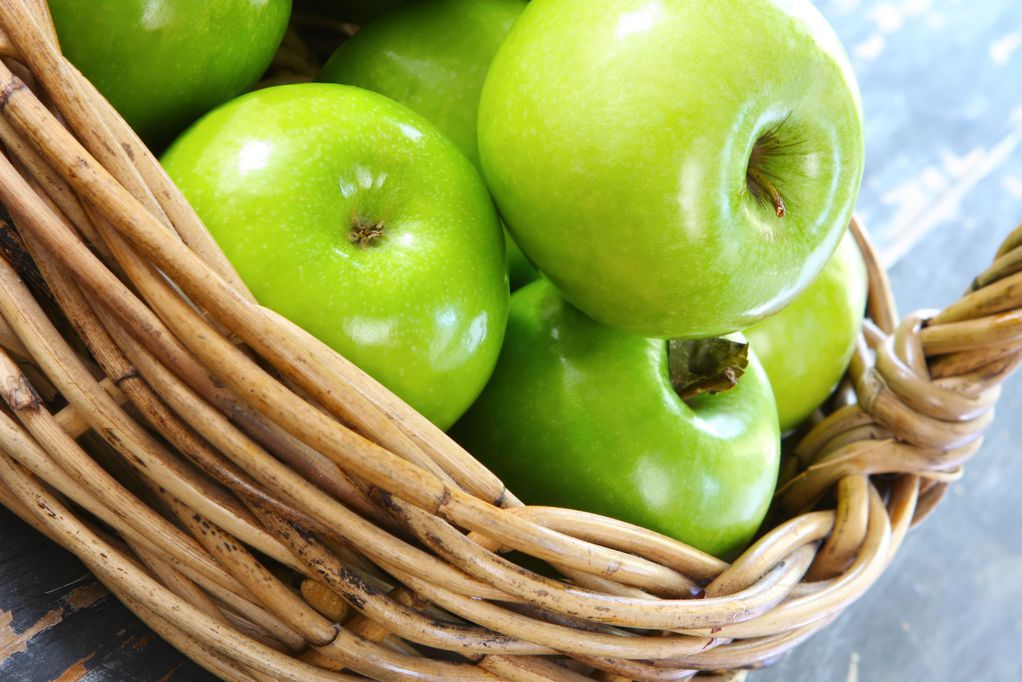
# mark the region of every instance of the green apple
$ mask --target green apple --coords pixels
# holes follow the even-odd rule
[[[423,0],[407,4],[371,22],[338,49],[324,67],[319,80],[357,86],[387,95],[423,115],[438,127],[474,164],[478,165],[477,126],[479,99],[490,63],[510,28],[527,4],[524,0]],[[512,288],[516,288],[539,276],[511,239],[506,239]]]
[[[265,89],[240,97],[204,117],[173,144],[162,161],[260,303],[291,319],[364,369],[443,429],[453,423],[477,396],[493,369],[503,338],[509,296],[502,235],[492,202],[476,170],[428,121],[390,99],[360,89],[332,84],[309,83]]]
[[[563,300],[549,282],[540,279],[512,295],[506,339],[494,375],[478,400],[453,429],[451,434],[494,471],[526,503],[577,508],[621,519],[665,534],[722,557],[733,557],[752,537],[766,513],[776,482],[780,445],[775,405],[767,378],[754,356],[734,389],[713,395],[705,392],[683,401],[674,387],[667,342],[634,335],[600,325]]]
[[[477,127],[479,99],[490,63],[511,27],[527,4],[524,0],[423,0],[409,3],[368,24],[337,50],[323,68],[318,80],[357,86],[387,95],[426,117],[478,166]]]
[[[783,310],[746,331],[746,336],[766,370],[776,398],[781,430],[787,431],[795,427],[811,414],[832,392],[847,369],[863,322],[867,293],[867,275],[861,255],[853,237],[848,232],[818,279]]]
[[[292,0],[48,0],[64,54],[89,78],[144,140],[152,146],[161,146],[201,115],[251,86],[268,67],[283,37],[290,15]]]
[[[848,223],[861,181],[864,156],[860,99],[848,60],[832,29],[808,0],[533,0],[513,27],[491,65],[478,112],[480,156],[485,177],[510,232],[525,254],[576,306],[603,323],[647,336],[700,338],[746,328],[781,308],[818,276]]]

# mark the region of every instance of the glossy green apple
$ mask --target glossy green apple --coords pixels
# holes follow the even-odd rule
[[[381,93],[410,107],[434,123],[474,164],[478,165],[477,126],[479,99],[490,63],[510,28],[527,4],[524,0],[423,0],[407,4],[370,23],[339,48],[323,68],[318,80],[353,85]],[[511,284],[514,289],[539,276],[512,240],[507,239]]]
[[[133,127],[150,145],[161,146],[198,117],[252,85],[268,66],[281,41],[290,16],[291,0],[48,0],[64,54],[88,77]]]
[[[683,401],[674,389],[668,372],[668,342],[628,334],[596,323],[563,300],[549,282],[540,279],[512,295],[506,340],[494,375],[478,400],[451,433],[527,503],[571,507],[599,513],[655,530],[722,557],[734,556],[752,537],[766,513],[776,482],[780,446],[775,404],[765,375],[754,357],[735,388],[715,395],[705,393]]]
[[[477,123],[479,99],[490,63],[511,27],[527,4],[524,0],[422,0],[407,4],[368,24],[337,50],[324,67],[319,80],[357,86],[387,95],[426,117],[478,166]]]
[[[294,321],[361,367],[442,428],[449,427],[474,400],[492,371],[502,342],[507,313],[508,289],[502,235],[492,202],[476,170],[430,123],[410,110],[380,95],[341,85],[312,83],[263,89],[238,98],[207,115],[173,144],[162,161],[260,302]]]
[[[861,108],[854,77],[836,35],[808,0],[533,0],[513,27],[491,65],[480,103],[479,144],[484,175],[510,232],[530,260],[579,308],[605,324],[648,336],[700,338],[746,328],[781,308],[819,274],[849,221],[864,167]]]
[[[783,310],[746,331],[746,335],[767,373],[776,398],[781,430],[788,431],[803,421],[829,396],[847,369],[863,322],[867,292],[867,277],[865,267],[853,237],[847,233],[818,279]]]

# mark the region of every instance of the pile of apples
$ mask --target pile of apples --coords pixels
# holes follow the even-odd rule
[[[777,483],[782,434],[803,422],[830,394],[848,365],[865,307],[865,269],[847,229],[863,172],[862,112],[855,80],[837,37],[809,0],[314,0],[319,12],[362,27],[332,55],[314,81],[249,90],[273,58],[292,14],[291,0],[95,0],[49,0],[63,49],[155,150],[166,149],[161,160],[260,302],[300,325],[349,358],[462,443],[526,502],[582,508],[654,529],[717,556],[732,557],[747,544],[764,518]]]

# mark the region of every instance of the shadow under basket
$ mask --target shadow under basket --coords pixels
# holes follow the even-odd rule
[[[843,390],[796,445],[777,496],[775,520],[755,544],[731,565],[647,530],[590,514],[522,505],[495,477],[436,428],[336,353],[255,302],[156,160],[97,92],[60,54],[40,0],[3,0],[0,5],[0,202],[9,213],[0,235],[0,374],[6,409],[0,412],[0,500],[27,522],[78,556],[103,583],[157,633],[211,672],[230,680],[464,679],[738,680],[826,626],[872,585],[891,561],[911,527],[931,510],[981,442],[1002,382],[1019,362],[1022,336],[1022,228],[1016,229],[962,299],[945,309],[897,319],[888,284],[864,231],[852,225],[870,272],[869,316]],[[505,559],[508,548],[548,563],[562,578],[540,576]]]

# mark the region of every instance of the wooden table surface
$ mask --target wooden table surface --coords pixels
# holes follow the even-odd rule
[[[970,279],[988,263],[1001,237],[1022,219],[1022,4],[1015,0],[821,0],[817,2],[846,44],[862,88],[866,120],[868,165],[858,211],[884,250],[901,311],[944,305],[958,296]],[[1022,381],[1009,381],[984,449],[933,516],[910,536],[898,557],[876,586],[832,626],[753,679],[759,682],[1022,680],[1022,532],[1016,486],[1022,485]],[[77,560],[0,508],[0,681],[87,680],[94,682],[211,679],[157,638],[89,576]]]

